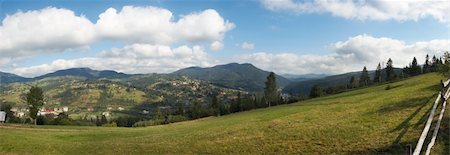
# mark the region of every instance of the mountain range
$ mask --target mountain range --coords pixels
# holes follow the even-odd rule
[[[205,68],[195,67],[191,67],[183,69],[176,71],[171,74],[186,76],[211,82],[213,84],[229,88],[248,91],[260,91],[264,89],[266,78],[270,73],[270,72],[262,70],[256,67],[251,64],[246,63],[242,64],[234,63],[223,65],[219,65],[212,67]],[[277,84],[281,87],[286,87],[290,82],[290,80],[276,74]]]

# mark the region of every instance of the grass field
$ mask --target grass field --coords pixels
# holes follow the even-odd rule
[[[254,110],[220,117],[214,117],[168,125],[143,128],[74,127],[70,126],[18,126],[8,125],[0,128],[0,154],[150,154],[230,154],[234,153],[245,154],[263,153],[322,154],[403,154],[408,144],[415,146],[426,121],[430,109],[439,89],[439,82],[442,77],[437,74],[426,74],[403,81],[389,84],[391,89],[385,90],[387,84],[366,88],[292,104],[263,109]],[[447,111],[432,154],[449,154],[449,127],[449,114]]]

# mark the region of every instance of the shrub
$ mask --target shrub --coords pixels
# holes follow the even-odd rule
[[[106,127],[117,127],[117,123],[116,122],[112,122],[110,123],[104,124],[101,126]]]

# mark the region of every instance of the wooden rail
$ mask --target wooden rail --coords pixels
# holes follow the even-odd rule
[[[427,155],[429,154],[433,145],[434,145],[438,130],[440,126],[440,123],[442,119],[443,114],[445,110],[446,101],[450,94],[449,95],[450,88],[448,88],[443,97],[441,97],[441,91],[439,91],[439,93],[436,99],[432,108],[429,116],[425,126],[418,141],[414,151],[413,154],[414,155],[419,155],[423,146],[423,144],[426,138],[432,123],[434,114],[436,110],[437,106],[441,99],[444,98],[443,105],[440,115],[440,116],[434,131],[432,140],[428,145],[426,152]],[[442,83],[445,89],[449,84],[450,82],[450,79]]]
[[[440,126],[445,110],[446,106],[446,102],[445,100],[442,104],[442,106],[440,114],[434,130],[431,141],[430,142],[428,145],[427,149],[425,154],[428,155],[430,154],[432,146],[433,147],[435,143],[435,142]],[[445,99],[449,99],[448,98],[450,94],[448,89],[444,97]]]

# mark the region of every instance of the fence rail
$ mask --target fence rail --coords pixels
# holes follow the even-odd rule
[[[443,115],[445,111],[446,104],[446,100],[449,98],[450,94],[450,87],[448,88],[446,87],[450,84],[450,79],[448,79],[448,80],[442,83],[443,87],[441,91],[439,91],[439,93],[435,101],[425,126],[414,150],[413,155],[419,155],[422,149],[423,145],[424,142],[427,136],[432,123],[437,106],[439,102],[443,99],[442,107],[441,110],[438,121],[437,120],[436,126],[433,133],[432,138],[430,142],[427,147],[426,153],[424,154],[429,155],[433,146],[435,142]],[[446,89],[444,96],[442,96],[442,91],[444,90]]]

